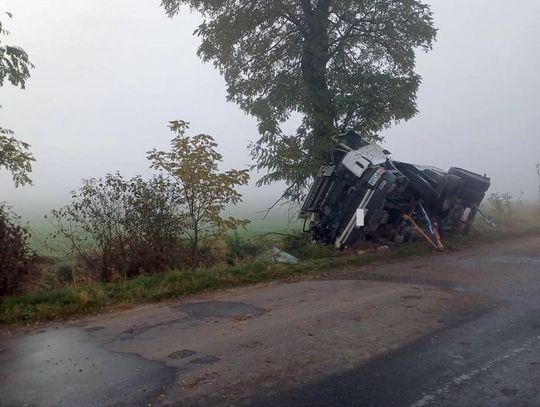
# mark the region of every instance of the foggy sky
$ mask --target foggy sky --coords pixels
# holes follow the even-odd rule
[[[0,88],[0,125],[15,130],[16,136],[30,143],[37,161],[32,174],[34,186],[15,189],[7,175],[0,176],[0,200],[6,200],[24,214],[34,210],[43,213],[67,201],[70,191],[80,186],[82,178],[97,177],[119,169],[126,176],[150,174],[145,152],[153,148],[167,148],[171,136],[166,126],[169,120],[182,119],[192,122],[192,133],[204,132],[214,135],[225,158],[224,167],[246,168],[251,162],[246,145],[258,137],[255,120],[243,114],[235,104],[226,102],[224,80],[211,64],[204,64],[195,56],[199,40],[191,35],[201,17],[188,11],[173,19],[166,17],[159,0],[3,0],[0,9],[14,13],[13,20],[3,19],[11,33],[7,43],[23,46],[36,66],[24,91],[9,85]],[[517,195],[522,189],[530,200],[537,197],[536,163],[540,161],[540,102],[540,0],[431,0],[439,33],[433,51],[418,54],[417,70],[424,78],[418,97],[419,114],[407,123],[402,122],[381,133],[385,138],[385,145],[396,159],[441,167],[460,166],[492,177],[492,191],[508,192]],[[277,186],[260,190],[250,187],[245,190],[245,205],[251,210],[261,210],[278,196],[283,187]]]

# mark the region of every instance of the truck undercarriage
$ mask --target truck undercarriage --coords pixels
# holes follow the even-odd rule
[[[396,161],[390,158],[390,153],[377,145],[366,142],[356,133],[351,131],[340,136],[331,161],[322,166],[302,206],[299,217],[305,221],[304,231],[315,241],[334,245],[339,248],[344,248],[362,240],[403,243],[423,238],[442,251],[441,235],[468,234],[483,198],[490,186],[490,179],[461,168],[451,168],[446,172],[441,169]]]

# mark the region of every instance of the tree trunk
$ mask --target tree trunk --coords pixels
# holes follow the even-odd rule
[[[109,256],[108,251],[104,250],[102,251],[101,268],[101,281],[104,282],[110,282],[112,279],[112,274],[109,266],[108,257]]]
[[[311,140],[313,144],[312,149],[316,155],[314,162],[316,172],[321,161],[327,160],[333,145],[332,138],[334,132],[335,110],[331,93],[328,87],[327,74],[327,65],[329,58],[329,10],[330,0],[320,0],[313,10],[309,1],[303,1],[304,12],[306,17],[306,33],[303,45],[303,51],[301,63],[303,80],[305,89],[305,102],[309,122],[313,132]]]
[[[192,240],[191,257],[191,266],[194,270],[198,267],[199,263],[199,231],[198,224],[196,221],[194,229],[194,235]]]

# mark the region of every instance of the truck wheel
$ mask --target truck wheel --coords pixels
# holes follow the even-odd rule
[[[453,167],[447,172],[451,175],[454,175],[462,179],[466,188],[473,190],[477,190],[484,193],[488,190],[491,184],[490,179],[464,169]]]
[[[464,201],[471,204],[480,205],[485,196],[485,192],[480,191],[475,189],[471,189],[470,187],[463,187],[461,191],[460,190],[459,198],[460,198]]]

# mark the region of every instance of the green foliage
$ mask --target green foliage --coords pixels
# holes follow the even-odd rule
[[[11,173],[15,186],[31,184],[29,174],[32,170],[31,162],[35,161],[32,155],[29,151],[29,145],[13,137],[13,131],[0,127],[0,168],[4,168]],[[24,89],[27,81],[30,76],[30,69],[34,67],[30,62],[27,54],[22,48],[3,44],[2,37],[10,34],[4,27],[0,19],[0,87],[3,86],[6,79],[14,86],[18,86]],[[9,13],[3,13],[10,18],[13,16]]]
[[[34,67],[30,61],[27,53],[22,48],[15,46],[5,44],[2,40],[2,36],[6,36],[10,34],[4,27],[0,19],[0,86],[3,86],[5,80],[7,79],[13,86],[19,86],[24,90],[26,83],[30,76],[30,70]],[[13,16],[9,13],[2,13],[10,18]]]
[[[491,217],[496,221],[502,221],[511,222],[515,211],[515,205],[512,196],[508,193],[491,193],[488,198],[488,203],[490,204],[489,213]]]
[[[31,180],[28,174],[32,171],[32,167],[31,163],[35,160],[29,150],[29,145],[26,143],[18,140],[14,137],[12,131],[0,127],[0,167],[10,172],[15,186],[31,184]]]
[[[334,247],[329,245],[315,243],[309,240],[307,234],[300,232],[295,233],[289,233],[284,236],[281,246],[282,250],[302,260],[317,259],[338,256],[341,252]]]
[[[81,188],[72,194],[72,202],[60,209],[52,211],[52,221],[56,229],[51,238],[61,237],[81,261],[84,269],[88,271],[98,271],[103,281],[108,281],[118,274],[123,277],[131,277],[139,274],[161,271],[166,268],[179,265],[182,261],[182,242],[184,231],[185,215],[175,183],[172,179],[159,175],[147,181],[138,176],[127,180],[117,173],[107,175],[103,178],[86,180]]]
[[[99,311],[107,307],[163,300],[201,292],[210,289],[223,288],[276,279],[283,275],[284,270],[278,267],[260,263],[252,263],[220,270],[174,271],[147,276],[141,276],[127,281],[111,283],[97,284],[46,291],[10,298],[0,304],[0,324],[8,323],[51,320],[73,315]]]
[[[232,236],[226,236],[225,241],[227,248],[225,259],[229,265],[234,265],[248,261],[254,261],[254,260],[272,247],[271,242],[262,237],[257,238],[247,239],[239,234],[237,230],[235,230]]]
[[[168,16],[175,16],[184,4],[202,13],[204,20],[195,32],[202,40],[197,54],[205,61],[212,61],[224,76],[227,84],[228,99],[235,102],[246,112],[257,118],[261,137],[252,147],[252,155],[257,161],[258,169],[270,171],[258,182],[262,184],[284,179],[289,186],[286,194],[289,198],[297,195],[331,152],[334,144],[333,137],[337,131],[352,129],[359,131],[366,137],[376,138],[376,132],[396,121],[413,117],[416,113],[416,95],[421,79],[415,72],[415,49],[430,50],[436,34],[430,8],[419,0],[277,0],[269,1],[161,0]],[[303,114],[303,122],[294,134],[285,134],[281,127],[296,112]]]
[[[222,214],[227,205],[234,205],[241,202],[241,194],[235,189],[239,186],[247,185],[249,178],[248,170],[238,170],[232,169],[225,172],[219,172],[218,165],[223,158],[215,149],[217,145],[212,137],[205,134],[201,134],[191,137],[184,135],[189,126],[185,121],[172,121],[169,126],[175,136],[171,142],[171,150],[168,152],[153,150],[148,153],[148,158],[152,163],[152,168],[164,171],[176,181],[180,198],[185,208],[186,220],[184,230],[191,248],[191,263],[193,267],[198,267],[201,251],[205,249],[209,243],[229,230],[245,227],[250,221],[230,217],[224,218]]]
[[[221,160],[221,155],[214,149],[218,146],[209,135],[200,135],[190,138],[183,134],[188,127],[186,122],[171,122],[171,130],[177,135],[171,142],[171,152],[152,151],[147,154],[153,167],[166,173],[144,180],[139,176],[125,180],[119,173],[107,175],[103,178],[86,180],[81,188],[72,194],[72,203],[52,212],[52,220],[55,230],[49,241],[59,238],[67,245],[78,260],[76,266],[83,271],[82,282],[95,279],[92,273],[98,273],[102,281],[110,281],[115,278],[127,278],[139,275],[160,272],[168,268],[188,265],[192,268],[197,268],[202,260],[212,260],[215,254],[210,245],[227,232],[246,225],[249,221],[221,216],[226,206],[240,202],[241,196],[236,190],[237,186],[247,184],[249,177],[247,170],[218,171],[217,165]],[[80,283],[77,273],[73,273],[74,283]]]
[[[20,218],[14,213],[4,203],[0,203],[0,299],[4,296],[9,295],[21,290],[25,281],[30,275],[35,254],[29,248],[28,241],[30,234],[28,228],[20,225]]]

